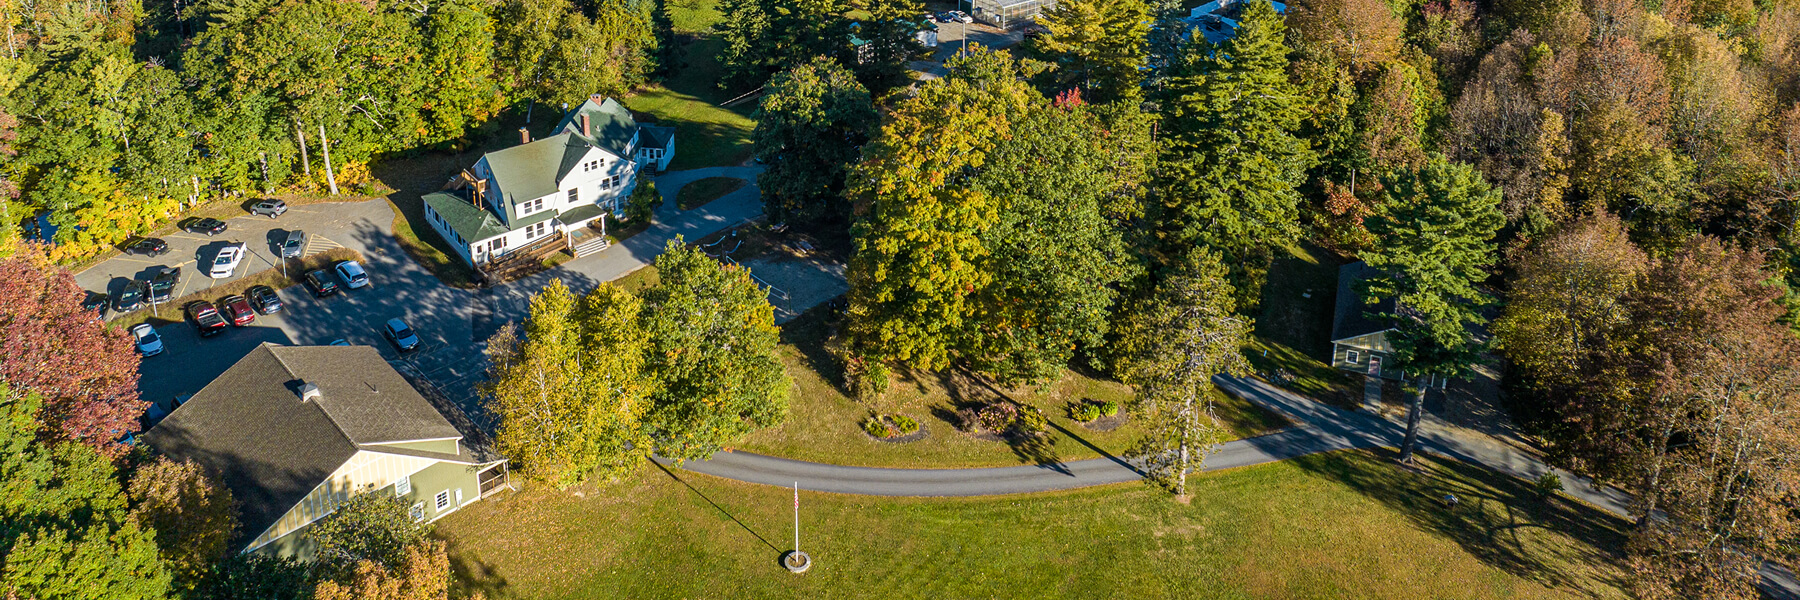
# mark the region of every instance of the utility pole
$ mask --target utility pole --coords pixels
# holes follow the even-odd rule
[[[319,127],[319,135],[325,161],[325,168],[331,196],[338,195],[338,189],[333,171],[329,150],[329,140],[325,133],[325,129],[322,122]]]

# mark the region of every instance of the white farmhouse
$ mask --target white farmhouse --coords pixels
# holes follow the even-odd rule
[[[640,169],[665,169],[674,154],[673,128],[640,125],[617,100],[595,96],[563,117],[551,136],[533,141],[523,128],[519,145],[486,154],[471,168],[450,181],[444,190],[424,196],[425,216],[437,232],[471,265],[483,265],[529,245],[548,243],[551,236],[563,240],[590,224],[603,231],[605,214],[621,215]]]

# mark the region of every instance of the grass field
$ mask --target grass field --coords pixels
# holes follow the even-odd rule
[[[957,373],[935,374],[902,374],[882,399],[863,403],[844,395],[836,362],[823,348],[829,325],[817,309],[783,327],[782,357],[794,382],[788,421],[780,426],[749,435],[735,447],[748,451],[797,459],[850,465],[940,468],[1052,463],[1121,454],[1144,432],[1135,422],[1107,432],[1090,431],[1067,416],[1065,406],[1082,398],[1126,402],[1132,393],[1128,386],[1091,374],[1070,370],[1058,381],[1041,387],[1012,390],[995,389],[977,379]],[[954,426],[956,407],[1001,396],[1039,408],[1052,424],[1048,436],[1040,440],[991,441],[963,433]],[[1250,403],[1220,394],[1216,399],[1219,414],[1231,431],[1231,437],[1248,437],[1286,426],[1285,419]],[[908,414],[930,432],[925,439],[901,445],[877,441],[867,436],[857,424],[873,412]]]
[[[619,482],[596,484],[568,492],[534,489],[484,500],[439,522],[437,534],[449,540],[459,586],[499,598],[1390,598],[1536,599],[1621,597],[1617,552],[1625,523],[1579,504],[1537,501],[1526,483],[1467,466],[1430,463],[1420,475],[1369,453],[1347,452],[1194,477],[1190,505],[1139,483],[1066,492],[968,499],[885,498],[801,492],[802,544],[817,564],[802,576],[781,571],[776,558],[792,545],[790,492],[783,488],[745,484],[647,466]],[[1434,500],[1448,492],[1463,498],[1460,506],[1449,510]]]
[[[680,210],[693,210],[709,203],[744,186],[747,182],[742,179],[730,177],[710,177],[691,182],[681,188],[677,195],[677,205]]]

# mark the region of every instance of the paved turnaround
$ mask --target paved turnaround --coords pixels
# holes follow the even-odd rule
[[[834,493],[888,496],[980,496],[1051,491],[1134,481],[1142,477],[1128,460],[1112,457],[1039,465],[962,469],[913,469],[857,467],[808,462],[742,452],[721,452],[706,460],[685,462],[685,470],[741,481],[786,487],[797,483],[802,489]],[[1286,416],[1298,425],[1262,436],[1225,443],[1205,461],[1204,470],[1211,471],[1269,463],[1320,452],[1351,449],[1398,446],[1404,433],[1401,424],[1375,415],[1346,411],[1295,395],[1259,380],[1222,377],[1214,379],[1223,389]],[[1625,518],[1630,497],[1615,488],[1597,486],[1587,478],[1553,469],[1519,446],[1427,417],[1419,430],[1422,450],[1522,478],[1533,479],[1548,471],[1562,475],[1567,495]],[[1787,569],[1765,563],[1760,586],[1766,598],[1800,600],[1800,583]]]

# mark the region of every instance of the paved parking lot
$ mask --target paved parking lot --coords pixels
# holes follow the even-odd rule
[[[290,230],[299,229],[308,233],[307,255],[343,246],[368,254],[363,238],[357,233],[372,228],[385,231],[391,227],[393,213],[385,200],[375,199],[360,202],[326,203],[293,206],[279,219],[246,215],[227,220],[228,230],[216,236],[181,231],[161,236],[169,245],[168,253],[155,257],[124,255],[113,257],[75,275],[82,289],[114,296],[132,279],[147,280],[164,267],[181,267],[182,277],[173,297],[178,297],[275,267],[279,261],[276,246]],[[248,252],[232,277],[214,280],[206,275],[206,268],[221,249],[236,243],[244,243]],[[163,305],[158,311],[180,310]]]

